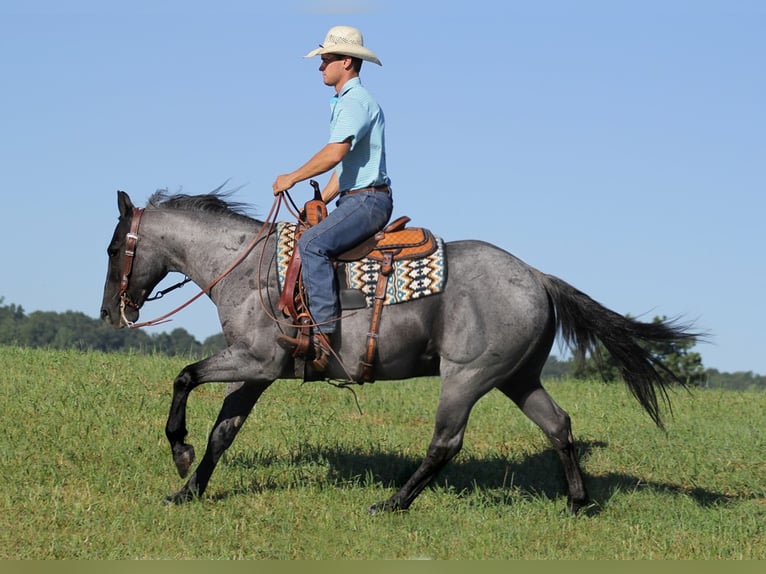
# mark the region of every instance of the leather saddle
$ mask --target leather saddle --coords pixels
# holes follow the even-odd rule
[[[416,259],[432,255],[438,248],[437,240],[430,230],[423,228],[410,228],[406,227],[410,220],[408,216],[402,216],[391,222],[382,230],[353,248],[335,258],[336,264],[357,261],[368,258],[380,263],[380,270],[377,276],[370,330],[367,335],[366,350],[360,361],[357,373],[357,382],[374,382],[373,366],[377,348],[378,330],[389,277],[393,270],[393,262],[402,259]],[[294,356],[299,357],[306,353],[310,339],[310,328],[313,323],[306,304],[306,298],[300,278],[301,261],[298,249],[294,248],[286,271],[283,289],[279,299],[278,308],[283,314],[292,318],[294,324],[298,329],[298,338],[306,343],[295,348]],[[293,245],[297,246],[297,240],[310,224],[302,220],[296,227]]]
[[[415,259],[428,256],[434,253],[437,248],[437,242],[431,231],[424,228],[405,228],[411,219],[407,216],[402,216],[387,225],[384,229],[355,247],[339,255],[336,259],[342,262],[357,261],[365,258],[369,258],[384,263],[390,255],[393,261],[403,259]]]

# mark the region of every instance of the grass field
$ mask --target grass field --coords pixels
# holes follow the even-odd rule
[[[173,378],[186,361],[178,358],[0,348],[0,406],[3,424],[0,433],[0,558],[149,559],[765,559],[766,554],[766,394],[704,390],[674,393],[674,418],[667,419],[667,434],[657,429],[622,385],[568,381],[547,384],[548,391],[571,415],[594,508],[590,516],[566,516],[565,488],[558,460],[541,433],[501,393],[490,393],[474,409],[462,452],[405,513],[369,516],[366,507],[389,496],[417,467],[430,439],[439,387],[436,379],[381,382],[355,389],[361,414],[352,393],[321,383],[278,381],[264,396],[218,468],[203,499],[181,507],[162,505],[163,498],[183,485],[174,468],[164,434]],[[224,391],[224,385],[207,385],[193,392],[189,405],[189,438],[200,458]]]

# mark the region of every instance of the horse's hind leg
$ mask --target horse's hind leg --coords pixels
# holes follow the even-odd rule
[[[485,391],[462,392],[457,388],[451,390],[451,384],[443,377],[442,392],[437,409],[434,433],[425,458],[418,468],[405,484],[390,499],[375,504],[368,509],[373,514],[381,511],[407,510],[414,500],[448,462],[460,451],[470,411],[475,403]],[[473,389],[481,388],[478,384]]]
[[[584,483],[583,476],[578,460],[571,428],[571,421],[568,413],[560,407],[540,384],[539,379],[530,385],[517,387],[518,379],[514,379],[514,384],[508,384],[498,388],[515,402],[528,418],[537,424],[547,436],[560,457],[568,486],[568,495],[569,509],[576,514],[580,509],[589,504],[589,500]]]

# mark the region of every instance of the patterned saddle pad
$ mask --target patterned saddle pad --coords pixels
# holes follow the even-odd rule
[[[389,278],[384,304],[389,305],[421,298],[442,292],[446,281],[446,264],[443,239],[436,236],[437,248],[435,252],[425,257],[393,261],[393,271]],[[356,290],[362,293],[369,308],[373,305],[376,285],[381,263],[373,259],[365,257],[359,260],[344,263],[338,267],[339,284],[341,289]],[[287,269],[293,249],[295,224],[288,222],[277,222],[277,258],[279,289],[283,289]]]

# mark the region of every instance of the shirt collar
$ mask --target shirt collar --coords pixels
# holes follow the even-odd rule
[[[359,76],[349,79],[343,86],[341,91],[338,95],[339,97],[344,95],[351,89],[357,86],[361,85],[361,80]]]

